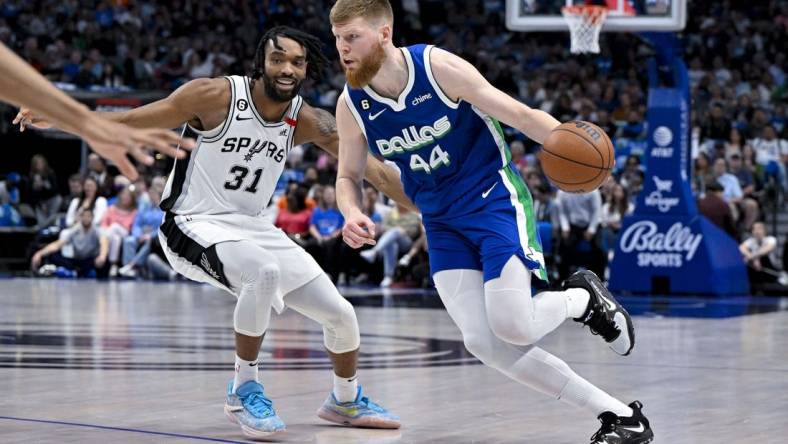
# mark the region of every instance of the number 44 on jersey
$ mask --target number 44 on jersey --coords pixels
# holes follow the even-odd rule
[[[450,166],[450,161],[449,154],[442,149],[440,145],[436,145],[430,154],[429,163],[418,154],[412,154],[410,161],[410,166],[413,171],[422,171],[430,175],[432,171],[444,166]]]

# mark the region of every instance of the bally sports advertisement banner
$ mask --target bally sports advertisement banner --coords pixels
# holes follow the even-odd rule
[[[652,88],[649,92],[649,105],[647,118],[649,127],[648,146],[645,155],[646,172],[642,191],[638,197],[635,213],[624,219],[611,267],[609,288],[619,292],[666,294],[745,294],[749,291],[746,270],[736,241],[699,214],[691,188],[689,110],[688,96],[686,88],[686,69],[682,64],[676,68],[683,74],[678,88]]]

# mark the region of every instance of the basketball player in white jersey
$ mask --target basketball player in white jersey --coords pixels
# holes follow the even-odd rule
[[[368,150],[398,164],[406,191],[421,211],[429,246],[430,266],[438,293],[452,319],[461,330],[466,348],[483,362],[516,381],[597,416],[603,425],[591,439],[594,444],[646,444],[654,437],[638,401],[625,405],[578,375],[564,362],[534,344],[569,318],[587,325],[618,353],[627,356],[634,345],[634,330],[630,317],[593,273],[584,270],[567,279],[562,290],[531,294],[531,277],[546,278],[541,246],[535,229],[531,196],[513,164],[498,121],[503,122],[541,143],[559,122],[543,111],[531,109],[492,86],[472,64],[446,51],[422,43],[397,49],[392,42],[393,13],[388,0],[338,0],[331,9],[330,19],[348,84],[339,98],[336,111],[340,143],[339,169],[336,186],[338,203],[346,221],[342,236],[352,248],[374,242],[374,224],[361,210],[361,186]]]
[[[225,412],[249,437],[260,438],[285,429],[258,381],[257,357],[264,333],[268,327],[271,307],[281,311],[285,305],[323,324],[324,342],[334,366],[334,389],[318,412],[321,418],[341,424],[364,427],[399,428],[399,419],[363,396],[355,374],[360,340],[359,329],[352,305],[343,298],[312,257],[260,214],[269,202],[292,145],[312,142],[336,156],[339,142],[333,115],[304,103],[297,91],[306,77],[317,77],[327,62],[315,37],[287,27],[276,27],[265,33],[257,50],[253,76],[192,80],[164,99],[127,112],[104,114],[109,118],[137,127],[176,127],[187,122],[187,131],[197,134],[197,146],[187,160],[177,160],[166,186],[160,207],[167,212],[159,233],[162,247],[175,270],[193,280],[209,283],[238,297],[234,318],[236,349],[235,377],[228,386]],[[370,156],[371,171],[366,177],[373,185],[399,202],[413,206],[403,192],[396,172]]]

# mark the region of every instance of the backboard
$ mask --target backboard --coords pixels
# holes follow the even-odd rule
[[[601,31],[629,31],[633,32],[650,31],[677,31],[685,28],[687,8],[686,0],[526,0],[506,0],[506,20],[507,28],[514,31],[531,32],[568,31],[567,24],[561,14],[561,7],[568,6],[590,4],[608,7],[608,14]]]

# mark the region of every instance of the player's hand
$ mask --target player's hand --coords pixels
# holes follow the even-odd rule
[[[138,161],[146,165],[151,165],[154,161],[153,157],[145,152],[143,148],[148,147],[166,155],[177,158],[182,158],[186,153],[178,148],[189,150],[194,148],[196,142],[192,139],[181,139],[179,135],[172,131],[165,129],[140,129],[132,128],[126,125],[110,121],[97,115],[92,115],[89,122],[84,125],[79,136],[83,138],[97,154],[112,161],[117,166],[121,173],[132,181],[137,179],[138,174],[133,165],[127,157],[127,153]]]
[[[342,230],[343,239],[349,246],[355,249],[359,248],[364,245],[375,245],[375,223],[357,208],[346,220],[345,224]]]
[[[101,156],[112,161],[118,168],[122,174],[132,180],[137,180],[138,172],[126,156],[130,154],[136,160],[146,165],[151,165],[154,159],[143,150],[146,146],[163,154],[177,158],[182,158],[186,153],[178,148],[189,150],[194,148],[196,142],[192,139],[182,139],[174,132],[164,129],[135,129],[123,124],[111,121],[95,114],[90,115],[75,132],[89,144],[91,149]],[[22,108],[12,122],[19,125],[22,132],[28,125],[40,129],[52,128],[52,123],[39,116],[35,115],[30,109]]]
[[[20,132],[24,132],[27,126],[31,126],[40,129],[47,129],[53,126],[51,123],[42,117],[35,115],[29,108],[21,108],[12,123],[15,125],[19,124]]]

